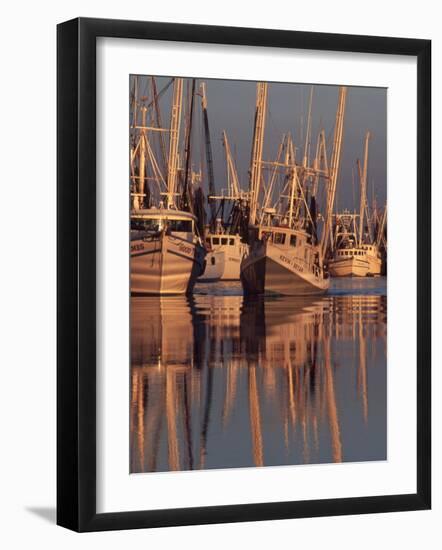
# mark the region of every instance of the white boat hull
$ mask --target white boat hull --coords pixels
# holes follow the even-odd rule
[[[225,269],[225,258],[224,252],[220,251],[212,251],[207,254],[206,259],[206,266],[203,274],[197,279],[202,282],[213,282],[221,280],[223,276]]]
[[[207,254],[207,263],[205,272],[199,279],[206,282],[218,280],[229,281],[236,281],[240,280],[240,269],[241,261],[244,255],[248,250],[248,245],[242,242],[239,235],[220,234],[211,234],[207,235],[206,242],[211,251]],[[221,243],[225,240],[225,244]]]
[[[199,280],[206,282],[220,280],[229,281],[240,280],[240,273],[241,257],[237,254],[232,254],[228,247],[220,247],[220,248],[207,254],[206,260],[206,268]]]
[[[171,235],[161,232],[161,233],[143,238],[131,239],[131,293],[136,294],[162,295],[185,294],[191,292],[198,276],[204,270],[204,260],[205,252],[202,246],[198,244],[175,235]]]
[[[299,258],[269,242],[257,244],[248,256],[245,256],[241,264],[241,279],[245,294],[271,294],[304,296],[313,295],[319,295],[325,293],[329,287],[329,279],[323,277],[319,270],[312,270]]]
[[[381,258],[380,258],[373,256],[368,255],[367,258],[369,265],[368,271],[368,275],[373,276],[380,276],[381,274],[382,261]]]
[[[336,258],[332,259],[328,264],[330,275],[334,277],[366,277],[369,271],[369,263],[367,259],[359,257],[353,256],[354,257]]]
[[[234,251],[228,250],[224,250],[224,268],[221,280],[240,280],[240,274],[241,256],[237,253],[231,253]]]

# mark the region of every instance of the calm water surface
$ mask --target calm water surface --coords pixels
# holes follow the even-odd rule
[[[325,297],[304,299],[287,297],[244,299],[239,283],[197,284],[193,297],[131,297],[131,472],[143,472],[376,460],[386,460],[386,371],[387,307],[385,278],[347,279],[334,279],[331,291]]]

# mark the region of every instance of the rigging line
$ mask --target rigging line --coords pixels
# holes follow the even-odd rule
[[[172,84],[174,82],[175,78],[171,78],[167,84],[158,92],[157,97],[158,101],[160,99]],[[149,109],[154,105],[155,101],[153,98],[146,106],[147,109]],[[147,96],[147,90],[148,82],[147,77],[143,77],[146,78],[145,88],[146,86],[146,92],[143,96],[143,97]]]

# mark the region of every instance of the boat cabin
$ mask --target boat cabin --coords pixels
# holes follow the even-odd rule
[[[340,249],[336,251],[335,256],[339,257],[350,256],[364,256],[366,255],[365,251],[356,249]]]
[[[235,246],[236,242],[238,236],[226,235],[220,234],[218,235],[208,235],[206,238],[206,242],[209,247],[214,248],[221,246]]]
[[[278,226],[261,226],[259,229],[259,239],[272,242],[277,245],[289,248],[292,247],[301,247],[311,243],[311,236],[304,232]]]
[[[362,245],[363,250],[364,250],[371,254],[372,255],[376,255],[378,254],[378,250],[376,246],[374,245]]]
[[[144,231],[156,233],[165,229],[169,232],[174,233],[195,233],[195,218],[192,214],[188,212],[169,209],[164,209],[150,208],[152,209],[134,210],[131,213],[131,230],[138,231]]]

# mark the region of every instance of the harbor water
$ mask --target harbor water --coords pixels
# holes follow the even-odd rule
[[[192,296],[150,297],[131,297],[130,433],[131,437],[131,473],[182,470],[311,464],[385,460],[387,456],[387,314],[386,277],[373,278],[333,279],[330,291],[324,296],[305,299],[298,297],[266,297],[244,298],[240,282],[197,284]]]

